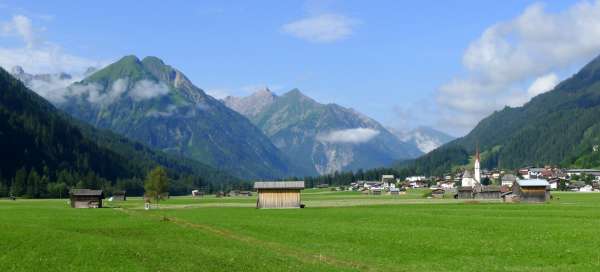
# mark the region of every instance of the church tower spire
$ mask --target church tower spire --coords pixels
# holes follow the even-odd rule
[[[476,149],[476,153],[474,167],[474,179],[477,183],[481,183],[480,163],[480,156],[479,149],[479,145],[477,142]]]

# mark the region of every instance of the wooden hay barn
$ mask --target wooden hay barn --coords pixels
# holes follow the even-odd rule
[[[248,196],[246,197],[252,196],[252,192],[250,191],[240,191],[238,195],[241,196]]]
[[[529,180],[520,180],[514,183],[512,189],[514,195],[518,196],[520,201],[523,202],[536,203],[545,202],[550,199],[550,188],[549,184],[546,180],[540,179],[531,179]]]
[[[501,197],[501,190],[500,186],[489,185],[487,186],[482,186],[476,189],[477,193],[473,196],[477,199],[500,199]]]
[[[205,193],[203,192],[205,191],[196,190],[192,190],[192,197],[203,197]]]
[[[70,195],[70,203],[72,208],[102,208],[102,199],[104,199],[104,195],[102,190],[80,189],[71,189],[69,193]]]
[[[126,201],[126,191],[118,191],[113,193],[112,198],[113,201]]]
[[[457,192],[457,193],[455,196],[455,198],[462,199],[472,199],[473,197],[473,188],[469,186],[461,186],[463,187],[458,187]]]
[[[445,190],[441,189],[437,188],[439,189],[435,189],[431,191],[432,197],[435,198],[443,198],[445,193]]]
[[[289,181],[281,182],[255,182],[254,187],[258,193],[257,208],[300,208],[301,205],[300,192],[304,187],[304,181]]]

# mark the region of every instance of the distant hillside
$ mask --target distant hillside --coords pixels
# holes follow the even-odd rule
[[[310,170],[312,175],[331,173],[337,171],[386,166],[399,159],[412,158],[422,154],[416,147],[402,142],[376,121],[351,109],[345,108],[335,104],[322,104],[305,95],[296,89],[280,96],[275,95],[266,89],[247,97],[228,97],[223,101],[231,108],[245,115],[268,136],[275,145],[281,150],[296,164]]]
[[[445,133],[435,129],[428,127],[419,127],[409,131],[401,131],[394,129],[388,129],[402,141],[415,146],[423,153],[427,153],[448,142],[456,138]]]
[[[462,165],[468,162],[469,154],[473,154],[477,143],[481,146],[483,160],[482,166],[488,168],[496,167],[511,168],[533,165],[541,166],[546,164],[581,167],[600,167],[600,154],[594,146],[600,146],[600,57],[593,60],[570,78],[557,85],[553,90],[539,95],[523,106],[514,108],[506,107],[502,110],[496,112],[484,119],[467,135],[451,142],[411,162],[402,163],[399,167],[403,168],[407,167],[426,174],[440,174],[456,165]]]
[[[217,100],[205,94],[202,90],[191,83],[184,74],[155,57],[147,57],[141,60],[134,56],[128,56],[92,74],[83,80],[70,86],[65,93],[64,101],[56,104],[73,116],[98,127],[108,129],[136,140],[163,151],[188,157],[247,179],[256,178],[275,178],[297,173],[281,153],[262,132],[243,116],[227,107]]]
[[[142,181],[148,170],[160,164],[166,167],[170,176],[174,181],[171,186],[171,193],[188,193],[190,188],[220,184],[239,184],[239,180],[200,163],[167,155],[150,149],[143,145],[105,131],[100,131],[73,119],[58,110],[48,102],[29,89],[3,69],[0,69],[0,146],[2,163],[0,165],[0,196],[7,195],[11,189],[16,196],[25,195],[31,197],[56,196],[65,194],[68,187],[82,187],[112,189],[125,189],[134,194],[143,192]]]

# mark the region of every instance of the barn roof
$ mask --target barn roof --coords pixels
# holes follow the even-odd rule
[[[254,189],[303,189],[305,188],[304,181],[266,181],[264,182],[255,182],[254,185]]]
[[[521,186],[536,186],[534,187],[541,186],[548,186],[549,184],[546,180],[542,179],[528,179],[524,180],[521,180],[517,181],[520,187]]]
[[[481,192],[499,192],[501,191],[501,187],[499,186],[491,185],[487,185],[489,186],[484,186],[481,188]]]
[[[101,190],[83,189],[71,189],[70,192],[71,195],[76,196],[103,196],[103,191]]]

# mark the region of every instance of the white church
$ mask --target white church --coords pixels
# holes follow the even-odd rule
[[[477,148],[475,161],[474,165],[474,169],[473,173],[467,169],[463,174],[461,182],[461,186],[466,187],[474,187],[479,184],[481,183],[480,161],[480,159],[479,148]]]

